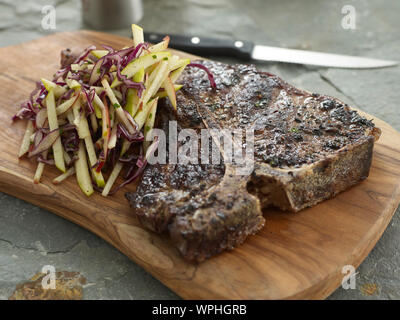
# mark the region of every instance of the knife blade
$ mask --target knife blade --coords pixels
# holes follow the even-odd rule
[[[379,68],[397,65],[398,61],[392,61],[361,57],[311,51],[257,45],[248,41],[224,39],[215,39],[195,36],[175,35],[170,35],[169,47],[197,55],[212,56],[219,56],[234,57],[246,61],[254,60],[282,62],[339,68]],[[157,33],[145,33],[145,41],[155,43],[162,41],[165,35]]]

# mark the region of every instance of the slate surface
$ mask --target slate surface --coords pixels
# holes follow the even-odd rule
[[[168,33],[185,33],[194,35],[248,39],[259,43],[306,49],[400,60],[400,2],[395,0],[383,1],[322,1],[308,0],[298,1],[282,0],[278,1],[204,0],[172,0],[166,1],[144,0],[145,15],[140,24],[148,31],[158,31]],[[89,232],[44,210],[4,194],[0,194],[0,299],[7,299],[15,289],[16,285],[29,279],[45,265],[54,265],[58,270],[78,271],[88,279],[83,291],[85,299],[178,299],[176,295],[146,272],[105,242]],[[398,110],[400,98],[400,67],[387,69],[358,71],[318,68],[272,63],[260,63],[257,67],[277,74],[294,85],[315,92],[330,94],[381,118],[400,131],[400,114]],[[80,0],[48,0],[42,1],[0,0],[0,46],[10,45],[33,39],[51,33],[85,28],[80,18]],[[400,220],[398,211],[390,225],[377,245],[357,271],[356,290],[339,288],[328,299],[400,299]],[[43,30],[41,26],[43,5],[55,5],[56,11],[56,30]],[[342,8],[346,5],[352,5],[356,11],[356,30],[342,29]],[[112,33],[129,36],[129,26],[123,30],[113,30]]]

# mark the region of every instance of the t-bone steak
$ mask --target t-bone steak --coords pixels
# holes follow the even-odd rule
[[[254,234],[262,228],[265,222],[261,210],[271,206],[296,212],[330,198],[368,177],[375,140],[379,138],[380,130],[370,121],[338,99],[297,89],[273,74],[259,71],[252,65],[231,65],[210,61],[199,61],[211,71],[215,78],[217,90],[211,88],[206,74],[202,69],[186,68],[179,81],[184,86],[177,94],[178,108],[175,112],[167,100],[159,109],[157,126],[167,133],[169,120],[177,120],[178,130],[190,128],[198,132],[203,128],[220,129],[239,129],[254,128],[254,169],[249,175],[237,175],[233,164],[225,162],[218,164],[157,164],[147,166],[136,192],[126,194],[134,213],[147,228],[159,233],[167,233],[186,260],[199,262],[223,251],[240,245],[249,235]]]

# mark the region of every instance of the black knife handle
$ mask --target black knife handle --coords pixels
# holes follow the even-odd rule
[[[253,43],[247,41],[224,39],[215,39],[195,36],[173,35],[169,35],[170,37],[169,47],[202,56],[222,56],[233,57],[245,60],[250,60],[254,45]],[[162,41],[165,35],[156,33],[145,33],[145,41],[153,43],[157,43]]]

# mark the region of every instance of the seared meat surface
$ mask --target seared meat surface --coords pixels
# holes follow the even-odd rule
[[[177,93],[178,109],[175,113],[167,101],[159,110],[157,126],[167,133],[169,120],[177,120],[178,131],[189,128],[198,132],[205,128],[220,130],[254,128],[254,170],[247,175],[236,175],[236,165],[225,161],[219,164],[158,164],[147,167],[136,192],[126,194],[135,213],[145,226],[157,232],[168,232],[176,246],[185,258],[192,261],[201,261],[226,249],[230,249],[242,243],[248,235],[256,233],[265,224],[261,209],[273,205],[285,210],[298,211],[331,197],[368,177],[374,142],[379,136],[380,131],[373,124],[341,101],[331,97],[311,93],[297,89],[272,74],[258,71],[254,66],[242,65],[230,65],[209,61],[200,61],[213,72],[218,90],[211,89],[206,74],[202,70],[191,68],[186,69],[179,82],[185,86]]]

